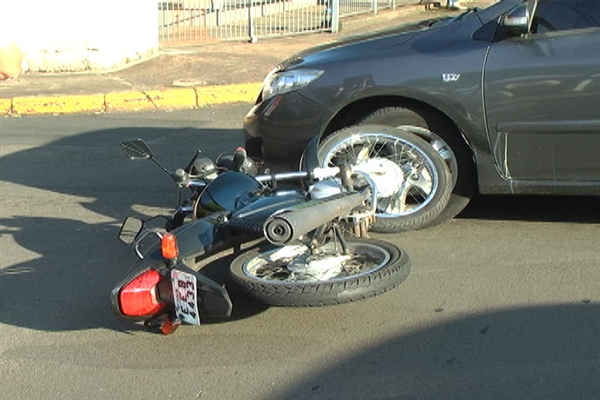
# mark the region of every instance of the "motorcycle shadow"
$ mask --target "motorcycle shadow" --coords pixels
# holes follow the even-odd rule
[[[243,294],[230,291],[227,285],[227,271],[234,259],[244,252],[260,245],[265,242],[261,240],[248,243],[243,248],[243,252],[239,248],[234,251],[233,249],[227,250],[214,255],[202,261],[201,273],[218,284],[225,287],[233,304],[231,317],[227,318],[221,318],[201,317],[201,322],[208,324],[215,324],[245,319],[259,314],[271,307],[244,296]]]
[[[0,219],[0,237],[13,239],[21,248],[35,256],[26,261],[0,269],[0,323],[36,330],[53,332],[104,329],[128,333],[145,330],[142,325],[131,321],[118,319],[111,311],[109,297],[110,291],[119,278],[127,271],[127,264],[132,265],[136,260],[129,246],[119,244],[115,239],[119,228],[115,223],[94,224],[72,219],[24,216]],[[233,313],[231,318],[202,322],[211,323],[220,323],[252,317],[264,311],[267,307],[237,296],[233,300]],[[224,276],[223,268],[229,265],[232,254],[207,266],[206,272],[217,280]],[[7,262],[13,256],[6,254]]]
[[[79,128],[73,128],[72,133],[54,142],[6,154],[1,157],[0,181],[5,185],[2,200],[9,200],[0,217],[0,235],[3,260],[0,264],[0,323],[40,331],[54,332],[105,329],[122,332],[144,329],[128,320],[120,320],[110,312],[110,290],[136,260],[130,247],[119,243],[117,237],[121,221],[125,215],[149,216],[158,210],[170,210],[177,200],[177,193],[171,181],[147,163],[130,162],[124,155],[118,143],[127,138],[143,137],[154,145],[161,161],[169,166],[178,165],[190,149],[190,143],[200,143],[205,156],[215,156],[238,145],[238,131],[234,129],[207,129],[203,127],[171,127],[161,122],[156,127],[111,125],[108,121],[109,128],[77,133]],[[261,312],[261,307],[254,307],[244,300],[234,299],[234,317],[239,319]],[[13,186],[19,189],[13,197],[8,196]],[[18,200],[29,206],[20,209]],[[39,210],[32,206],[39,203]]]

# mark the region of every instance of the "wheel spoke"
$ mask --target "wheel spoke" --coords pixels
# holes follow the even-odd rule
[[[369,158],[370,149],[368,146],[364,146],[363,148],[359,150],[356,156],[355,155],[356,164],[360,164],[366,162]]]
[[[411,188],[413,188],[419,192],[423,197],[423,198],[427,198],[431,193],[433,188],[433,183],[428,170],[424,170],[426,171],[421,170],[413,175],[408,180],[410,184]],[[426,172],[427,174],[423,173]]]
[[[349,249],[351,254],[345,255],[338,254],[334,243],[330,242],[320,248],[318,254],[313,255],[307,250],[301,254],[297,254],[290,257],[279,258],[273,257],[279,250],[266,253],[249,260],[244,267],[246,274],[255,278],[273,283],[316,282],[333,281],[345,278],[349,276],[356,276],[366,274],[384,266],[389,258],[389,254],[379,247],[364,245],[354,245]]]
[[[394,202],[398,205],[399,213],[404,214],[409,211],[408,202],[409,195],[411,187],[408,181],[404,181],[397,194],[394,198],[395,198]]]
[[[342,154],[353,152],[356,158],[347,160],[355,163],[355,170],[367,173],[377,189],[377,209],[378,219],[373,226],[373,230],[386,231],[395,231],[425,226],[439,215],[445,207],[431,207],[440,202],[448,203],[453,185],[447,180],[456,178],[448,170],[448,163],[455,163],[455,159],[449,147],[443,140],[426,136],[428,140],[423,140],[422,134],[424,130],[412,133],[407,130],[373,125],[368,127],[359,126],[347,128],[323,142],[320,156],[331,165],[332,160],[341,158]],[[370,150],[365,158],[366,147]]]
[[[385,214],[408,214],[425,202],[431,194],[433,189],[433,184],[430,171],[431,167],[417,148],[401,140],[378,135],[367,135],[360,137],[353,137],[344,147],[340,147],[329,160],[340,158],[351,159],[358,165],[368,165],[370,160],[387,160],[403,170],[402,174],[390,175],[389,167],[393,164],[383,164],[382,168],[388,168],[387,172],[371,172],[373,179],[379,176],[384,186],[399,185],[396,189],[389,190],[379,187],[385,193],[378,199],[379,203],[378,209]],[[402,182],[390,180],[401,178]]]
[[[406,177],[396,192],[391,196],[380,200],[380,209],[385,213],[405,214],[426,201],[432,192],[433,188],[433,184],[430,171],[422,158],[413,153],[409,160],[405,160],[408,166],[413,166],[405,171]]]

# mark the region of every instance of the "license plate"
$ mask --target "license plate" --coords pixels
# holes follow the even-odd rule
[[[181,321],[188,324],[196,325],[200,325],[199,314],[197,304],[197,281],[195,276],[191,274],[174,269],[171,272],[171,278],[175,310],[176,314]]]

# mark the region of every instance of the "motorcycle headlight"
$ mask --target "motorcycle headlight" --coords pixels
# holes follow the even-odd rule
[[[307,86],[321,76],[324,71],[320,70],[299,69],[295,70],[276,72],[274,71],[268,75],[265,79],[262,92],[262,97],[263,101],[268,99],[274,96],[300,89]]]

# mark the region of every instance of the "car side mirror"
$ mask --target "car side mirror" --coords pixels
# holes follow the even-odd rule
[[[506,28],[507,31],[516,36],[520,35],[527,34],[529,30],[530,20],[530,13],[527,5],[519,5],[503,16],[501,20],[501,25]]]

